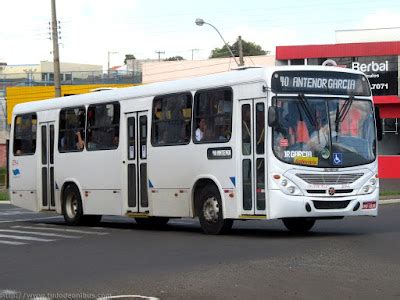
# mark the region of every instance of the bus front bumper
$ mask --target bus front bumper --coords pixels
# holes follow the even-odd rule
[[[274,219],[296,217],[324,218],[335,217],[358,216],[377,216],[379,203],[379,189],[375,189],[373,193],[365,195],[355,195],[343,197],[323,197],[293,196],[287,195],[279,190],[269,190],[269,219]]]

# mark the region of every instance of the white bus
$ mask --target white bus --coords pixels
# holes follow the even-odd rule
[[[13,112],[10,147],[10,194],[12,204],[34,211],[52,211],[62,215],[69,226],[99,221],[102,215],[132,216],[140,224],[164,224],[171,218],[198,217],[203,231],[210,234],[223,233],[230,229],[234,220],[261,219],[281,219],[288,229],[295,232],[305,232],[312,228],[316,220],[340,218],[348,216],[376,216],[378,211],[377,132],[370,86],[365,76],[360,72],[341,68],[296,66],[286,67],[241,69],[225,73],[190,79],[159,83],[28,103],[16,105]]]

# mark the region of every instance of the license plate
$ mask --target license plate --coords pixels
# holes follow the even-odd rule
[[[376,207],[376,201],[371,201],[367,202],[363,202],[363,209],[375,209]]]

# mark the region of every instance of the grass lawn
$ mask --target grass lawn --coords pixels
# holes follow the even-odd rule
[[[10,200],[9,199],[8,191],[0,191],[0,201]]]
[[[380,194],[380,196],[395,196],[400,195],[400,191],[381,191]]]

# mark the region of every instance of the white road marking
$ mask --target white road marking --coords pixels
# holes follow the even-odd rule
[[[43,230],[63,232],[78,233],[88,234],[97,235],[107,235],[110,233],[104,232],[97,232],[81,230],[74,229],[56,228],[50,227],[46,227],[24,226],[19,225],[15,226],[12,226],[12,228],[32,229],[39,230]]]
[[[25,236],[20,236],[10,235],[0,234],[0,238],[7,238],[21,240],[39,241],[42,242],[51,242],[56,240],[45,239],[33,237]]]
[[[159,298],[155,297],[148,296],[134,295],[118,295],[116,296],[109,296],[98,298],[96,299],[99,300],[117,299],[122,298],[131,298],[135,299],[139,298],[142,299],[155,300],[159,300]]]
[[[31,231],[14,230],[10,229],[0,229],[0,232],[9,232],[14,233],[31,234],[41,236],[59,237],[64,238],[73,238],[71,239],[82,238],[79,236],[73,236],[60,234],[52,233],[47,233]]]
[[[27,244],[22,242],[6,241],[1,241],[0,239],[0,243],[2,244],[15,245],[24,245]]]
[[[25,219],[9,220],[0,220],[0,223],[9,223],[22,222],[35,221],[46,220],[50,219],[61,218],[58,216],[54,216],[50,217],[43,217],[35,218]]]
[[[30,214],[37,214],[33,212],[21,211],[7,211],[5,212],[0,212],[0,216],[8,216],[15,215]]]

